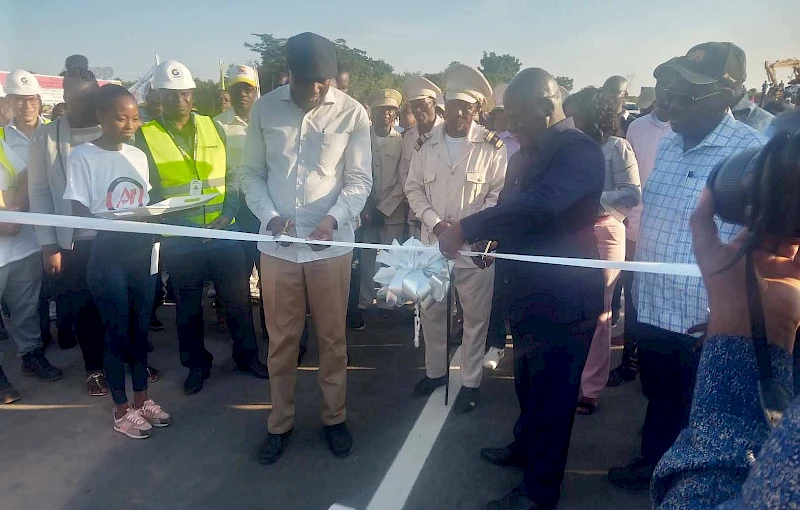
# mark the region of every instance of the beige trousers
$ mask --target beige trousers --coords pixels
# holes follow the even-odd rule
[[[463,386],[477,389],[481,383],[483,359],[491,309],[494,280],[494,266],[486,269],[474,268],[454,268],[452,277],[463,311],[463,337],[461,349],[462,356],[460,367]],[[428,378],[437,378],[446,375],[447,359],[446,328],[448,319],[446,300],[436,303],[426,310],[421,311],[421,322],[424,336],[426,373]]]
[[[359,308],[365,309],[370,307],[375,297],[375,285],[373,278],[376,272],[376,260],[377,251],[373,249],[362,249],[360,256],[360,283]],[[370,243],[391,244],[395,239],[402,244],[405,240],[406,223],[401,224],[385,225],[381,227],[364,227],[361,241],[365,243]],[[382,308],[390,308],[383,299],[383,304],[379,301],[378,306]]]
[[[272,411],[268,421],[268,432],[275,434],[287,432],[294,427],[296,374],[300,340],[304,326],[307,300],[319,345],[319,360],[318,383],[322,394],[321,411],[322,420],[325,425],[334,425],[344,422],[346,417],[345,406],[347,367],[346,320],[352,254],[300,264],[261,254],[261,280],[264,308],[269,336],[269,354],[267,362],[270,378]]]

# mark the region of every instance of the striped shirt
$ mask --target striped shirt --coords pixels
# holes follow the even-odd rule
[[[695,263],[690,225],[690,218],[710,173],[719,162],[748,148],[763,146],[767,139],[755,130],[736,120],[729,113],[700,144],[684,152],[682,135],[672,132],[665,136],[658,149],[654,170],[649,178],[643,194],[644,209],[635,260],[652,262]],[[634,294],[639,321],[680,334],[685,334],[690,327],[708,322],[708,299],[702,280],[698,277],[637,273]],[[721,239],[727,243],[739,229],[739,226],[717,220]]]

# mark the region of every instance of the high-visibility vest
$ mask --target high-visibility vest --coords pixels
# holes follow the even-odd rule
[[[4,130],[4,126],[0,126],[0,139],[4,141],[6,140],[6,135]],[[40,121],[41,120],[43,125],[49,124],[51,121],[47,119],[40,117]]]
[[[0,144],[0,165],[8,170],[11,175],[12,181],[15,182],[17,175],[17,171],[12,164],[6,153],[4,148],[4,144]]]
[[[226,153],[224,145],[211,118],[206,116],[192,114],[195,122],[196,136],[195,159],[193,154],[184,155],[170,135],[158,121],[154,120],[142,125],[141,130],[160,175],[163,197],[168,198],[189,195],[192,181],[201,180],[203,194],[219,193],[219,195],[207,203],[199,214],[187,217],[189,220],[200,225],[208,225],[221,215],[224,201],[226,168]]]

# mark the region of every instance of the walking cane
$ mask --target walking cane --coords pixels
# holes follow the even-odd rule
[[[454,283],[452,279],[452,270],[448,264],[449,288],[447,298],[447,315],[446,338],[446,375],[445,398],[445,406],[448,406],[449,396],[450,359],[449,355],[450,351],[451,333],[452,310],[453,292],[453,287]]]

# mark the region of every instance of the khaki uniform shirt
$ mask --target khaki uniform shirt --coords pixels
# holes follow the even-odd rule
[[[474,122],[466,137],[467,143],[461,145],[461,152],[451,160],[446,147],[444,125],[434,127],[429,138],[412,158],[408,177],[405,188],[409,203],[417,218],[423,220],[421,241],[426,244],[434,244],[437,240],[432,228],[441,221],[453,223],[482,210],[495,206],[504,183],[507,164],[506,146],[497,147],[485,139],[489,131]],[[461,258],[456,263],[456,267],[475,267],[468,259]]]
[[[407,211],[404,205],[405,195],[403,186],[404,182],[399,177],[399,167],[403,146],[403,137],[392,128],[386,137],[379,137],[372,130],[372,154],[373,176],[372,199],[375,206],[385,217],[385,224],[389,225],[404,224],[407,220]]]
[[[413,154],[417,152],[418,148],[416,145],[420,137],[418,126],[416,123],[402,133],[402,155],[399,167],[400,182],[404,185],[407,179]],[[411,223],[416,220],[414,212],[409,207],[408,216],[408,221]],[[437,115],[434,122],[434,128],[444,123],[443,119]],[[429,131],[428,135],[432,134]]]

